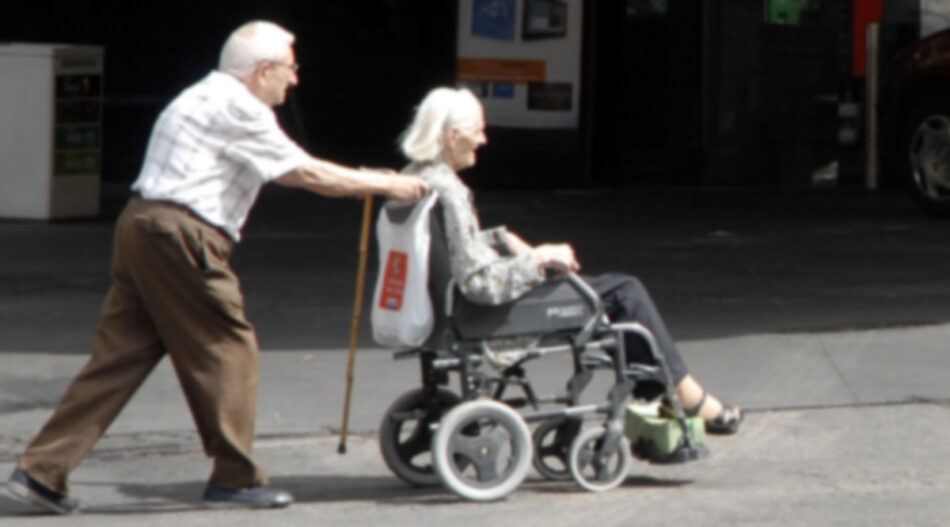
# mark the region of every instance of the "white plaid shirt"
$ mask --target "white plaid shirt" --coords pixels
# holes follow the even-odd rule
[[[271,108],[253,96],[239,80],[228,74],[215,71],[185,90],[167,106],[154,124],[141,173],[131,188],[146,199],[169,201],[183,205],[211,224],[224,230],[236,241],[240,240],[243,225],[262,185],[311,161],[311,157],[281,129]]]

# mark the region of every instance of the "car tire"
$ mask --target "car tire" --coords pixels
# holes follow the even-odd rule
[[[901,178],[908,188],[915,201],[925,213],[935,216],[950,217],[950,96],[924,98],[912,106],[901,122],[896,163],[901,173]]]

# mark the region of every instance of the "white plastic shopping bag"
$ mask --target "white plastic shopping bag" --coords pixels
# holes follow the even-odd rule
[[[394,347],[419,346],[427,339],[432,330],[434,321],[432,304],[427,290],[430,240],[429,222],[430,212],[439,196],[433,191],[429,196],[411,205],[389,202],[382,207],[375,227],[379,250],[380,269],[375,288],[371,313],[371,321],[374,340],[381,345]]]

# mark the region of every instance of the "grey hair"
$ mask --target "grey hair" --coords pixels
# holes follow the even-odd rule
[[[405,156],[410,160],[416,162],[431,161],[441,157],[449,130],[454,129],[466,131],[473,129],[483,110],[479,99],[469,90],[465,88],[458,89],[445,87],[438,87],[429,92],[418,107],[411,125],[401,136],[400,145]]]
[[[242,79],[246,78],[255,71],[261,62],[268,61],[279,61],[287,59],[287,47],[293,44],[295,40],[295,35],[273,22],[257,20],[245,24],[233,31],[225,43],[220,54],[218,69]]]

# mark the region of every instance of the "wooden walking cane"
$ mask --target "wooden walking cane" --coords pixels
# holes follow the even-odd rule
[[[372,195],[367,195],[364,200],[364,206],[359,251],[359,259],[357,275],[357,281],[354,302],[354,310],[350,336],[349,353],[347,366],[345,395],[340,442],[338,448],[338,454],[346,454],[346,444],[354,370],[355,358],[362,305],[364,284],[369,240],[369,235],[372,212]]]

